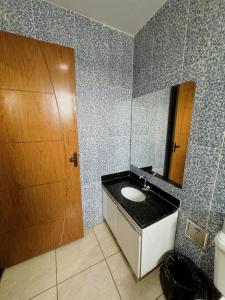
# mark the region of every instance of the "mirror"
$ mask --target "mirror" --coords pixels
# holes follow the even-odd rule
[[[132,106],[132,123],[131,146],[131,164],[147,172],[155,175],[180,187],[182,186],[183,177],[190,130],[196,85],[192,80],[181,84],[152,93],[141,96],[133,99]]]

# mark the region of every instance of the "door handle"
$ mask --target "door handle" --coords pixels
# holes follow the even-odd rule
[[[176,141],[174,144],[173,152],[175,152],[177,148],[181,148],[181,146],[176,144]]]
[[[73,153],[70,159],[68,160],[72,163],[74,163],[74,167],[77,167],[78,164],[77,159],[77,153]]]

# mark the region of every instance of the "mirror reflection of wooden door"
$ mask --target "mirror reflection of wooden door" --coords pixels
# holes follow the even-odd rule
[[[74,53],[71,49],[0,31],[0,120],[1,124],[0,141],[0,266],[5,267],[15,264],[26,259],[82,237],[83,233],[82,212],[80,186],[80,171],[76,161],[69,162],[74,153],[78,153],[78,131],[76,123],[75,85],[74,62]]]
[[[174,129],[173,136],[173,147],[170,162],[169,174],[168,178],[174,182],[181,185],[182,184],[185,164],[186,155],[187,151],[189,135],[194,99],[196,84],[190,81],[190,82],[183,83],[179,85],[176,108]]]

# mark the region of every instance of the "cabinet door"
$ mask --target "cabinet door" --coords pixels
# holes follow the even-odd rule
[[[174,249],[174,245],[176,229],[177,222],[178,212],[176,212],[159,221],[146,228],[142,232],[142,252],[141,257],[142,255],[141,266],[141,278],[153,269],[162,262],[164,255],[166,252]]]
[[[113,201],[107,194],[104,190],[103,193],[103,215],[108,225],[113,233],[116,238],[117,236],[117,207],[116,205]]]
[[[140,245],[141,237],[140,235],[132,226],[127,220],[123,214],[118,210],[117,211],[117,240],[132,269],[137,277],[138,279],[140,276]]]

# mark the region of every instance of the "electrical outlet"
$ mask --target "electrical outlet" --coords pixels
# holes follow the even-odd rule
[[[208,233],[206,230],[195,223],[188,219],[187,220],[185,232],[185,235],[201,247],[204,248],[206,247],[206,245],[208,237]]]

